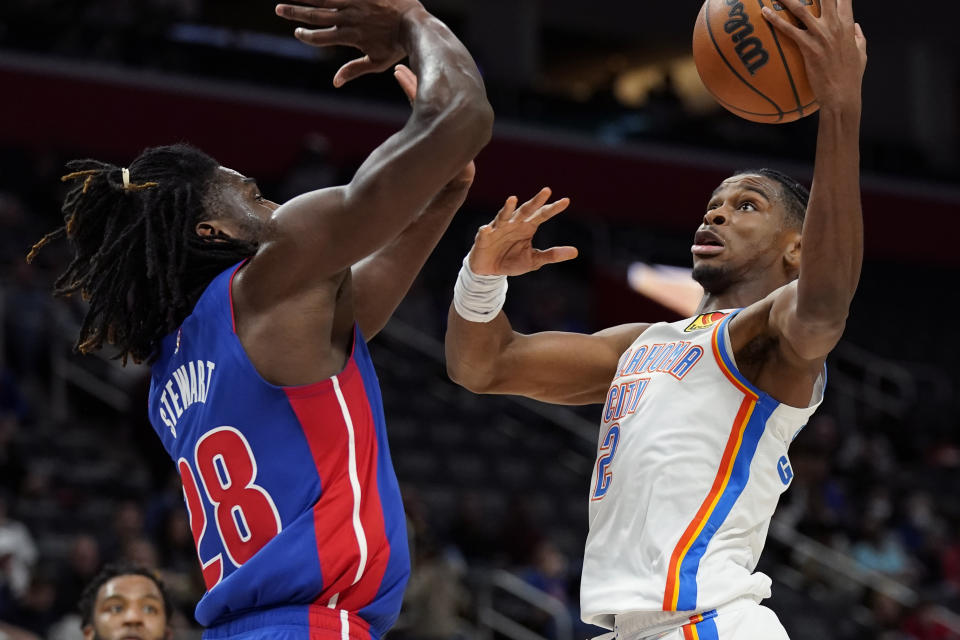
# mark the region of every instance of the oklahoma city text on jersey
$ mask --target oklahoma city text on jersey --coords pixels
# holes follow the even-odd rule
[[[590,529],[586,545],[581,597],[585,621],[612,629],[616,615],[627,615],[651,626],[688,619],[691,613],[708,611],[743,596],[761,600],[770,595],[770,578],[754,572],[778,498],[793,478],[787,453],[789,445],[822,399],[822,376],[807,408],[785,406],[752,385],[737,368],[729,343],[728,326],[735,313],[715,312],[673,323],[651,325],[622,356],[605,402],[590,496]]]

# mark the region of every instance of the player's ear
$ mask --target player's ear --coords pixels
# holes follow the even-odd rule
[[[221,219],[199,221],[195,227],[196,234],[202,237],[209,237],[213,239],[226,239],[234,237],[231,227],[228,221]]]
[[[795,274],[799,273],[802,249],[801,243],[802,237],[802,233],[794,231],[790,233],[785,251],[783,257],[785,269],[790,273]]]
[[[95,630],[92,624],[88,624],[83,627],[82,631],[84,640],[93,640],[95,637]]]

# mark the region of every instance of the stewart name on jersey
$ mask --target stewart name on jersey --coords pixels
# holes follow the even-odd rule
[[[410,565],[404,513],[388,447],[379,385],[362,334],[355,328],[351,355],[342,372],[328,379],[304,386],[282,387],[265,382],[250,362],[235,332],[230,290],[237,266],[215,277],[179,329],[164,338],[153,366],[148,410],[152,424],[179,471],[207,592],[196,608],[197,621],[210,628],[252,613],[281,609],[288,618],[292,607],[302,606],[304,624],[330,614],[337,629],[350,627],[350,637],[380,637],[397,619]]]

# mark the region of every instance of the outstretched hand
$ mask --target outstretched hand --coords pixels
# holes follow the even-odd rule
[[[778,0],[798,22],[798,26],[767,6],[762,9],[763,15],[776,29],[793,40],[801,50],[811,88],[817,97],[821,107],[859,105],[861,83],[867,60],[865,36],[859,24],[854,21],[852,0],[820,0],[821,14],[819,18],[810,13],[800,0]]]
[[[334,76],[333,84],[337,87],[365,74],[385,71],[408,55],[403,40],[403,21],[411,11],[424,9],[418,0],[297,0],[302,4],[309,5],[280,4],[276,5],[276,14],[286,19],[317,27],[312,29],[299,27],[295,30],[295,37],[308,45],[320,47],[342,45],[359,49],[364,55],[343,65]]]
[[[552,191],[545,187],[534,198],[517,208],[518,199],[512,195],[492,222],[479,228],[469,259],[471,271],[479,275],[500,275],[515,276],[537,270],[545,265],[570,260],[578,256],[577,248],[570,246],[561,246],[543,250],[535,249],[532,245],[533,237],[540,225],[568,208],[570,201],[567,197],[548,204]]]

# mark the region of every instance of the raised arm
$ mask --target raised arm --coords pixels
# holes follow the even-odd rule
[[[819,125],[814,178],[801,240],[802,256],[799,280],[774,299],[770,309],[770,328],[784,338],[783,344],[800,360],[820,363],[840,339],[859,279],[863,253],[863,231],[859,175],[859,136],[861,109],[861,84],[866,62],[866,42],[860,27],[854,20],[851,0],[824,0],[820,3],[822,14],[818,19],[806,11],[799,0],[782,0],[783,4],[803,23],[804,29],[796,27],[765,7],[763,13],[776,28],[794,40],[802,51],[810,83],[820,102]]]
[[[308,0],[313,7],[278,5],[277,13],[286,18],[324,28],[296,30],[297,38],[316,46],[347,45],[357,47],[367,55],[344,66],[334,79],[337,86],[363,73],[389,68],[406,55],[421,81],[412,112],[404,128],[381,145],[367,159],[347,186],[306,193],[280,206],[272,215],[270,235],[245,271],[245,286],[256,288],[261,305],[309,289],[343,271],[393,240],[448,182],[479,152],[491,137],[492,114],[479,73],[469,53],[445,25],[433,17],[416,0]]]
[[[353,267],[354,315],[364,337],[369,341],[383,328],[408,291],[429,256],[464,202],[475,177],[475,167],[472,161],[437,193],[424,210],[391,242]],[[406,66],[398,65],[394,75],[412,103],[417,93],[417,78]]]
[[[446,345],[447,370],[452,380],[476,393],[520,395],[555,404],[579,404],[602,403],[614,375],[620,356],[648,325],[623,325],[591,335],[560,332],[548,332],[526,335],[515,332],[500,307],[506,285],[499,277],[522,275],[548,264],[572,259],[578,254],[574,247],[556,247],[543,251],[532,248],[532,238],[540,224],[567,208],[569,201],[565,199],[546,205],[551,193],[546,189],[518,209],[516,198],[511,197],[492,222],[480,228],[460,276],[454,302],[449,311]]]

